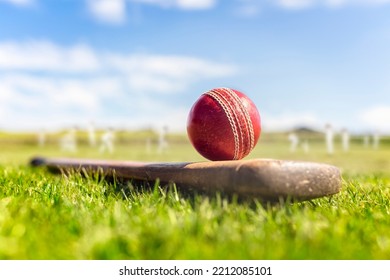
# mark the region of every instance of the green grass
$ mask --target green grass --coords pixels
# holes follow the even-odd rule
[[[284,203],[275,205],[261,204],[255,200],[239,202],[235,199],[228,200],[221,195],[203,196],[184,196],[172,185],[163,187],[159,184],[134,191],[122,192],[119,186],[94,177],[84,178],[77,174],[72,174],[67,177],[50,174],[43,169],[32,169],[27,164],[30,157],[37,154],[52,156],[62,156],[54,140],[45,148],[37,148],[31,135],[3,136],[0,154],[0,259],[390,259],[390,146],[383,146],[377,151],[362,148],[358,142],[354,143],[349,153],[338,152],[332,156],[325,155],[322,141],[313,141],[309,155],[299,151],[292,155],[288,150],[288,143],[283,136],[265,135],[249,158],[261,157],[316,161],[334,164],[343,170],[343,189],[338,195],[295,204]],[[84,144],[77,153],[66,156],[156,161],[194,161],[203,159],[192,149],[185,136],[170,136],[171,144],[168,153],[160,154],[146,151],[143,139],[146,135],[133,133],[128,137],[124,134],[114,155],[101,155]],[[19,141],[7,141],[16,137]]]

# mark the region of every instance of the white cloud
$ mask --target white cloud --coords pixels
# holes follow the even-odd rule
[[[216,4],[216,0],[177,0],[176,3],[176,4],[179,8],[186,9],[208,9],[213,8]]]
[[[217,0],[129,0],[130,2],[146,4],[151,5],[159,6],[163,8],[176,8],[186,10],[201,10],[214,8],[217,3]]]
[[[109,101],[123,98],[123,90],[121,81],[117,77],[72,78],[61,76],[39,76],[26,73],[24,74],[15,74],[1,75],[0,80],[0,114],[2,117],[0,120],[0,128],[4,128],[13,130],[17,129],[52,128],[57,128],[61,125],[66,125],[79,124],[84,121],[91,119],[100,114]],[[104,116],[103,119],[110,119],[110,116]]]
[[[95,70],[99,68],[100,66],[96,55],[92,49],[85,45],[80,44],[67,48],[59,46],[47,41],[31,41],[23,43],[15,42],[4,42],[0,43],[0,68],[7,69],[37,70],[52,71],[77,71],[75,72]]]
[[[278,5],[284,8],[291,9],[300,9],[307,8],[315,4],[316,0],[277,0]]]
[[[176,56],[144,55],[134,54],[126,56],[115,54],[117,55],[108,55],[106,59],[107,67],[125,73],[128,78],[128,82],[131,88],[139,92],[148,91],[167,93],[174,93],[186,89],[188,85],[201,80],[206,79],[230,76],[236,73],[237,69],[232,65],[217,63],[197,58],[185,56]]]
[[[240,2],[235,12],[238,16],[246,18],[252,18],[256,16],[260,13],[261,9],[261,4],[259,1],[253,0],[240,0]]]
[[[29,110],[37,109],[42,110],[51,108],[56,110],[61,109],[78,108],[84,110],[91,111],[99,109],[99,100],[101,97],[116,96],[120,90],[117,81],[112,78],[104,78],[92,79],[57,77],[44,77],[27,74],[11,74],[0,77],[1,91],[0,100],[10,105],[10,107],[17,107]]]
[[[87,3],[87,8],[92,15],[98,20],[104,22],[114,24],[120,24],[125,22],[127,14],[126,5],[133,4],[154,6],[166,9],[193,10],[209,10],[215,8],[220,0],[85,0]],[[262,1],[250,0],[236,0],[235,14],[241,17],[251,18],[256,16],[267,6],[272,5],[283,9],[294,10],[302,10],[317,7],[340,8],[348,6],[375,6],[389,4],[390,0],[266,0]],[[30,1],[28,0],[12,0],[15,1]]]
[[[163,8],[169,9],[173,8],[183,10],[201,10],[212,9],[216,4],[218,0],[86,0],[87,5],[87,9],[92,16],[98,20],[102,22],[113,24],[120,24],[126,21],[126,3],[133,3],[157,6]],[[27,0],[12,0],[15,1],[29,1]]]
[[[168,55],[164,56],[160,55],[152,55],[134,54],[127,56],[115,54],[117,55],[108,55],[106,61],[112,68],[131,73],[141,73],[146,72],[152,74],[174,78],[183,78],[183,79],[195,77],[214,77],[230,75],[235,72],[235,68],[225,64],[220,64],[193,57]]]
[[[338,7],[351,6],[372,6],[388,4],[390,3],[390,0],[277,0],[276,2],[278,6],[288,9],[303,9],[310,8],[316,6]]]
[[[334,7],[341,7],[347,4],[348,4],[349,0],[327,0],[326,3],[327,6]]]
[[[238,69],[231,65],[188,56],[125,53],[125,54],[101,52],[86,45],[77,45],[65,47],[46,41],[35,41],[31,42],[0,42],[0,70],[2,74],[0,78],[0,127],[10,128],[19,126],[28,127],[35,127],[40,123],[64,123],[66,114],[69,118],[68,123],[79,118],[99,115],[105,121],[119,117],[114,115],[122,113],[113,111],[113,115],[107,115],[106,107],[115,104],[129,104],[129,108],[150,112],[151,99],[155,105],[153,114],[165,115],[179,109],[173,104],[169,104],[170,109],[164,112],[161,106],[165,98],[160,99],[158,95],[186,93],[191,86],[209,79],[219,78],[234,75]]]
[[[118,24],[123,23],[126,18],[126,7],[125,0],[87,0],[87,6],[90,13],[98,20],[109,23]]]
[[[365,125],[373,129],[388,133],[390,132],[390,105],[378,105],[378,106],[370,108],[360,113],[359,118],[362,122]]]
[[[20,6],[28,6],[32,5],[35,1],[36,0],[0,0],[0,2],[6,2],[13,5]]]
[[[129,87],[133,89],[138,92],[149,92],[172,93],[178,92],[184,90],[187,86],[181,81],[175,81],[174,79],[165,77],[160,77],[152,74],[142,73],[135,73],[129,76],[128,83]]]
[[[141,95],[129,92],[130,88],[123,80],[113,77],[100,77],[92,79],[56,77],[38,77],[28,74],[11,74],[0,77],[0,129],[19,130],[28,130],[44,128],[49,130],[76,125],[81,126],[93,119],[98,126],[124,126],[130,128],[142,128],[148,126],[159,127],[169,124],[170,129],[183,131],[185,127],[185,120],[188,113],[186,109],[175,104],[168,104],[152,94]],[[117,106],[120,103],[126,111],[116,110],[105,108]],[[127,111],[135,111],[139,112],[132,114]],[[147,85],[148,89],[152,90],[151,86]],[[124,117],[129,115],[133,117]]]
[[[63,47],[47,41],[31,41],[27,42],[0,42],[0,69],[10,70],[63,72],[80,73],[91,73],[102,72],[108,70],[127,75],[133,75],[142,77],[149,76],[164,78],[171,80],[184,80],[191,81],[199,79],[228,76],[234,74],[236,71],[235,67],[226,64],[218,63],[194,57],[169,55],[139,54],[116,54],[99,52],[86,45],[80,44],[68,47]]]
[[[352,5],[371,6],[381,5],[388,4],[390,3],[390,0],[324,0],[319,2],[323,2],[324,5],[331,6],[339,7],[341,6]]]

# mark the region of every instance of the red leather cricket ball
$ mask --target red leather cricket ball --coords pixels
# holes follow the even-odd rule
[[[257,143],[261,132],[261,122],[260,115],[255,105],[246,95],[239,91],[228,88],[215,88],[202,94],[192,107],[189,114],[187,122],[187,133],[192,144],[199,153],[204,157],[210,160],[238,160],[243,158],[251,152]]]

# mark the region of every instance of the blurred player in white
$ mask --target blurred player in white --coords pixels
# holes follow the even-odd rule
[[[100,153],[105,153],[107,150],[111,155],[114,151],[114,138],[115,140],[114,130],[111,128],[109,128],[101,137],[101,143],[100,150],[99,148]]]
[[[67,152],[76,152],[77,148],[76,137],[76,130],[75,128],[71,128],[60,140],[61,150]]]
[[[325,129],[325,137],[327,153],[330,155],[334,153],[334,142],[333,144],[334,139],[334,135],[332,127],[330,124],[326,124]]]
[[[344,128],[341,132],[342,146],[344,152],[348,152],[349,151],[349,147],[350,137],[348,130]]]
[[[292,132],[288,135],[288,138],[290,142],[290,152],[295,152],[299,143],[299,139],[296,133]]]

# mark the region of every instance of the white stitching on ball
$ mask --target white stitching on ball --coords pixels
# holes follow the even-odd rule
[[[227,107],[225,103],[221,98],[219,93],[214,91],[210,91],[205,93],[206,94],[213,98],[215,100],[220,104],[226,115],[231,126],[234,137],[235,147],[234,156],[234,160],[238,159],[239,143],[237,128],[235,123],[233,119],[232,118],[231,113]]]
[[[249,113],[247,109],[244,105],[241,100],[234,91],[228,88],[223,88],[226,90],[231,93],[231,95],[236,101],[239,105],[241,109],[245,116],[246,121],[249,128],[250,134],[250,151],[254,148],[255,140],[253,124]]]

